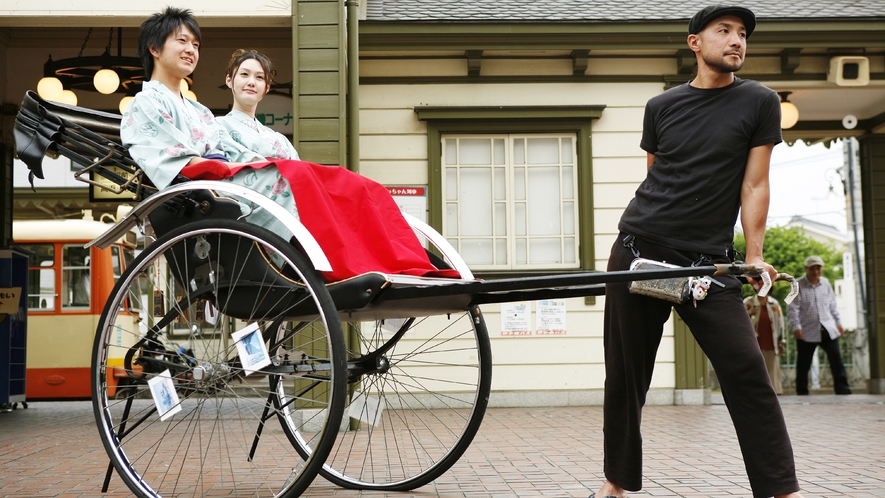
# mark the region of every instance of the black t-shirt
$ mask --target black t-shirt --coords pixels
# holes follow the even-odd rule
[[[782,142],[779,99],[774,91],[754,81],[736,79],[730,86],[713,89],[694,88],[687,83],[667,91],[651,99],[646,106],[641,148],[656,156],[653,165],[622,216],[619,226],[620,230],[663,246],[721,256],[732,244],[734,227],[740,206],[740,192],[749,152],[753,147]]]

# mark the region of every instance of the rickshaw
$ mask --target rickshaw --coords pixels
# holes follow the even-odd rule
[[[288,497],[301,495],[317,475],[349,489],[407,491],[427,484],[446,472],[467,449],[482,423],[490,393],[492,365],[489,336],[480,307],[492,303],[604,295],[606,282],[653,281],[684,294],[706,275],[759,273],[759,267],[737,263],[675,269],[651,264],[647,269],[479,280],[444,237],[422,221],[403,213],[437,267],[455,269],[461,278],[421,277],[373,272],[330,283],[320,274],[331,267],[319,243],[297,218],[263,195],[225,181],[180,179],[170,187],[157,191],[119,143],[119,115],[48,102],[28,91],[18,114],[14,130],[18,155],[40,179],[43,154],[66,156],[78,167],[75,177],[99,188],[132,195],[137,207],[89,245],[104,247],[135,226],[145,235],[146,247],[124,271],[108,299],[95,334],[91,378],[95,419],[110,461],[105,486],[106,490],[114,468],[133,493],[140,497],[238,495]],[[291,241],[244,220],[238,203],[244,200],[271,212],[295,235]],[[254,339],[259,349],[244,349],[248,339]]]

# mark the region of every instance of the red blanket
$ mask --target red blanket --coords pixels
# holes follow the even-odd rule
[[[274,165],[289,182],[295,200],[301,222],[315,238],[329,259],[333,272],[322,272],[329,281],[336,281],[373,271],[392,274],[460,278],[456,270],[440,270],[432,265],[424,249],[385,187],[369,179],[341,167],[320,165],[303,161],[278,160],[231,168],[224,162],[208,160],[185,167],[181,174],[192,179],[219,179],[228,177],[247,167],[258,169]]]

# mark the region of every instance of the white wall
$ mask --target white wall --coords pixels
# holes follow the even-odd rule
[[[646,154],[639,147],[644,107],[647,100],[664,90],[661,83],[613,84],[572,83],[564,84],[527,83],[523,84],[433,84],[363,85],[360,90],[360,172],[386,185],[426,185],[428,181],[427,128],[414,111],[416,106],[475,106],[606,105],[602,117],[594,122],[592,131],[596,268],[604,271],[610,248],[617,235],[617,221],[646,172]],[[597,305],[587,307],[581,297],[567,301],[567,334],[563,336],[506,337],[501,335],[500,305],[484,306],[483,311],[491,335],[494,366],[492,387],[497,396],[508,393],[513,404],[542,396],[546,403],[583,404],[600,402],[604,379],[602,330],[604,298],[597,298]],[[652,384],[652,388],[671,389],[675,386],[674,351],[672,327],[668,324],[658,356],[658,362]],[[432,68],[420,62],[413,64],[411,73],[444,75],[449,71],[466,73],[466,68],[454,61]],[[405,65],[372,63],[361,65],[361,74],[384,74],[387,70],[409,74]],[[513,401],[512,395],[526,394],[520,401]],[[506,71],[499,64],[496,71]],[[563,394],[554,400],[556,393]]]

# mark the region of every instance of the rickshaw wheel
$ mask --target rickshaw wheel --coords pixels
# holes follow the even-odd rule
[[[167,233],[145,249],[121,275],[107,303],[95,337],[92,374],[93,404],[101,439],[116,471],[136,496],[298,496],[310,485],[332,447],[341,420],[346,392],[346,355],[340,321],[324,282],[304,256],[282,238],[263,228],[232,220],[206,220],[190,223]],[[295,453],[283,427],[297,428],[310,452],[305,458]],[[162,421],[164,383],[180,400]],[[295,382],[311,386],[309,397],[281,386]],[[284,337],[270,334],[284,321],[295,324]],[[116,391],[122,377],[128,381],[118,397]]]
[[[349,394],[341,430],[320,474],[336,485],[352,489],[406,491],[428,484],[448,470],[465,452],[479,429],[487,406],[491,383],[492,360],[488,332],[479,307],[474,307],[458,314],[345,324],[345,334],[350,338],[348,352]],[[289,427],[285,427],[299,454],[309,455],[303,435]]]

